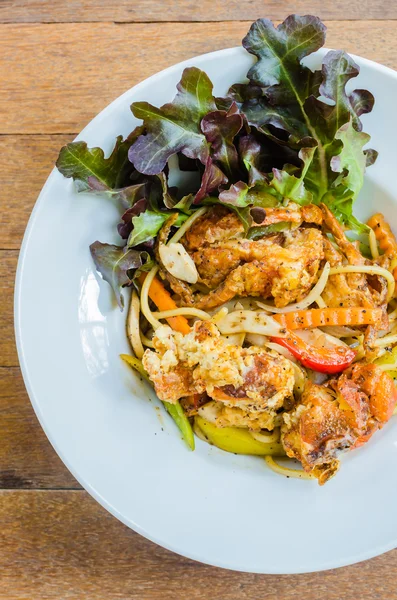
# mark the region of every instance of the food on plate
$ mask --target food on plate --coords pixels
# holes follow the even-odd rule
[[[324,45],[326,28],[317,17],[292,15],[277,27],[264,18],[254,22],[242,44],[255,59],[244,83],[235,83],[222,98],[215,95],[209,77],[195,66],[184,69],[174,100],[158,108],[146,102],[133,102],[132,114],[142,122],[124,139],[119,135],[109,156],[79,140],[61,149],[57,164],[60,173],[74,180],[78,191],[105,196],[122,207],[118,229],[120,246],[97,241],[89,247],[97,270],[111,286],[121,311],[127,303],[125,288],[132,288],[125,329],[133,352],[121,358],[149,382],[175,422],[189,448],[194,449],[196,437],[231,453],[262,456],[273,471],[292,477],[316,480],[322,485],[338,471],[341,455],[363,445],[382,428],[396,411],[397,349],[397,242],[386,218],[377,212],[364,224],[353,215],[353,207],[363,183],[365,170],[377,159],[377,151],[367,148],[370,136],[362,131],[361,117],[373,109],[374,99],[369,91],[361,89],[345,90],[360,69],[344,51],[330,51],[324,56],[321,70],[312,71],[303,60]],[[301,469],[285,466],[287,458],[300,462]]]

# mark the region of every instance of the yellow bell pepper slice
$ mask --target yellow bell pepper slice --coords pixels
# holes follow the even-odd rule
[[[237,454],[264,456],[268,455],[281,456],[286,455],[280,442],[267,443],[261,442],[253,438],[248,429],[232,427],[219,427],[198,415],[195,418],[195,425],[209,443],[225,451]]]

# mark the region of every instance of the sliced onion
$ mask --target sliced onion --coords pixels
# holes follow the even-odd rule
[[[322,293],[327,283],[328,277],[330,273],[330,264],[327,262],[324,267],[322,272],[316,284],[312,289],[306,298],[299,302],[280,308],[260,302],[257,302],[257,305],[267,311],[279,314],[281,314],[305,309],[316,301]]]
[[[141,341],[140,334],[139,318],[140,314],[140,302],[139,297],[135,289],[132,291],[130,305],[127,317],[127,335],[128,337],[135,355],[139,359],[141,359],[144,353],[144,349]]]
[[[235,333],[237,334],[232,334],[223,336],[223,337],[228,345],[243,346],[246,335],[245,333]]]
[[[353,337],[361,334],[363,332],[344,326],[325,326],[320,329],[325,333],[338,338],[349,337]]]
[[[344,342],[338,338],[328,334],[317,328],[309,330],[304,330],[302,329],[293,331],[295,334],[308,343],[314,346],[319,347],[331,348],[337,346],[347,347],[348,345]]]
[[[294,364],[297,364],[297,360],[295,358],[289,351],[289,350],[278,344],[273,342],[266,341],[264,345],[268,348],[277,352],[282,355],[289,360]]]
[[[215,424],[220,412],[220,404],[214,401],[210,401],[203,406],[198,409],[198,414],[207,421]]]
[[[318,385],[322,385],[328,379],[328,375],[327,374],[316,371],[312,371],[308,372],[308,377],[314,384]]]
[[[267,346],[268,340],[266,336],[258,334],[254,334],[250,333],[246,335],[246,342],[250,344],[251,345],[257,346],[261,348]]]
[[[256,440],[263,443],[271,443],[278,442],[280,439],[280,432],[278,428],[277,428],[272,432],[266,433],[266,434],[261,432],[249,431],[250,435]]]
[[[251,333],[272,336],[281,337],[285,337],[285,329],[271,317],[262,312],[246,310],[239,310],[228,314],[216,321],[216,324],[220,332],[224,335],[238,333]]]

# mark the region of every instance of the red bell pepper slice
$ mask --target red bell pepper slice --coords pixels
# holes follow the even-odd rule
[[[336,345],[333,347],[317,347],[308,343],[292,332],[288,332],[287,336],[282,338],[272,337],[272,341],[284,347],[296,358],[300,361],[303,366],[322,373],[333,374],[343,371],[352,363],[356,355],[355,351],[346,346]]]

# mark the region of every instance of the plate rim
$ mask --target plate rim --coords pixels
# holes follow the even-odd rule
[[[207,559],[199,553],[183,551],[173,544],[151,534],[138,524],[127,519],[90,484],[80,474],[78,468],[71,465],[58,447],[57,441],[45,423],[45,418],[32,384],[24,352],[20,322],[21,314],[21,285],[27,248],[37,217],[39,208],[46,189],[52,184],[52,180],[57,170],[55,166],[49,174],[36,200],[28,221],[20,247],[15,279],[14,302],[14,329],[19,365],[29,399],[38,420],[48,440],[63,463],[77,481],[103,508],[129,528],[150,541],[180,556],[211,566],[238,572],[274,575],[297,574],[320,572],[352,565],[375,557],[397,548],[397,538],[387,544],[375,546],[372,550],[354,554],[349,560],[335,560],[329,561],[313,569],[304,566],[293,571],[281,568],[272,570],[239,568],[221,560],[216,562]],[[215,59],[238,53],[247,53],[241,46],[234,46],[194,56],[164,69],[149,76],[127,90],[110,102],[98,113],[92,118],[76,137],[74,141],[81,139],[84,135],[87,129],[100,120],[103,115],[109,111],[115,109],[124,102],[126,97],[132,92],[138,91],[149,82],[153,84],[158,78],[174,73],[194,64],[195,60],[209,58]],[[380,63],[354,54],[348,53],[360,66],[364,64],[388,76],[397,79],[397,71]],[[314,53],[323,55],[333,49],[325,47]]]

